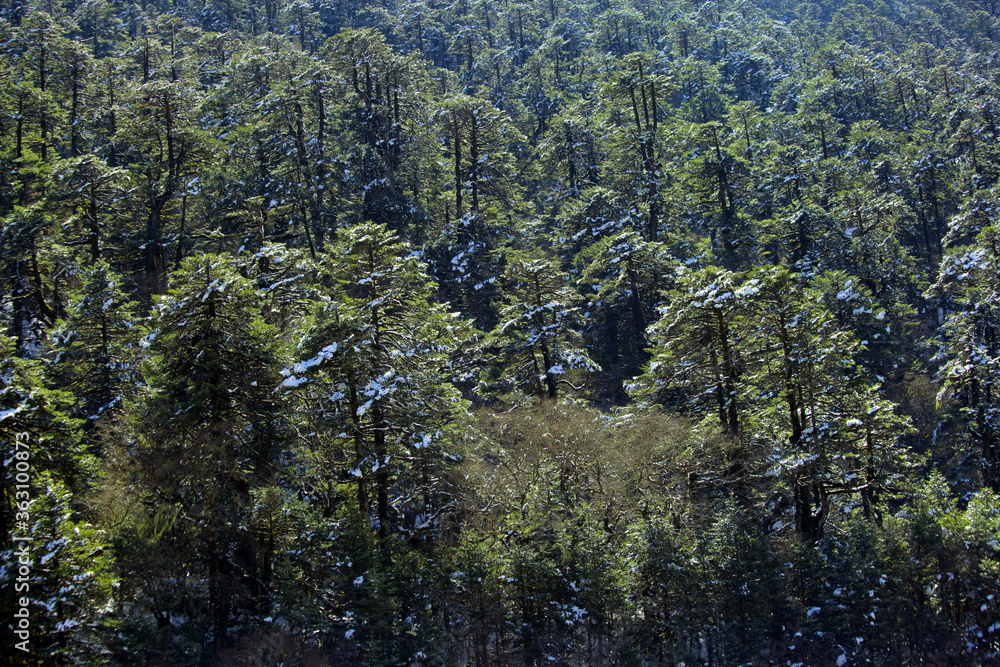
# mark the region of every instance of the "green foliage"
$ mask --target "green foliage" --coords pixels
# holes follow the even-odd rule
[[[36,641],[21,663],[302,664],[843,664],[993,663],[996,659],[998,420],[997,214],[1000,150],[995,2],[693,4],[669,0],[594,2],[214,2],[41,4],[14,0],[0,9],[0,434],[4,439],[3,572],[13,572],[20,464],[32,463],[29,510],[37,560],[32,587]]]
[[[50,471],[62,482],[82,491],[94,467],[94,460],[84,452],[79,441],[79,422],[68,415],[73,396],[67,392],[48,388],[44,382],[42,364],[37,360],[15,357],[15,340],[6,336],[0,336],[0,375],[2,382],[0,393],[0,409],[4,452],[14,453],[18,433],[26,433],[33,446],[32,469],[39,471]],[[7,490],[8,501],[14,496]],[[4,461],[11,457],[5,453]]]
[[[303,402],[303,421],[315,429],[305,442],[323,452],[311,482],[319,491],[343,474],[356,480],[357,503],[366,526],[374,519],[384,550],[389,550],[391,533],[405,530],[413,540],[445,527],[456,509],[451,500],[449,468],[462,454],[454,425],[465,405],[449,382],[458,379],[444,367],[464,328],[454,316],[429,301],[432,286],[421,264],[383,225],[364,223],[345,230],[329,268],[337,292],[319,302],[299,347],[310,356],[284,369],[278,392],[290,392]],[[390,492],[395,500],[390,508]]]
[[[997,531],[998,504],[996,495],[988,490],[975,494],[963,510],[948,493],[946,482],[936,473],[915,492],[912,515],[907,516],[919,580],[924,589],[923,604],[934,613],[934,622],[946,624],[959,641],[966,642],[966,650],[975,655],[992,656],[997,652],[996,624],[998,620],[995,600],[998,596],[996,573],[998,556]]]
[[[122,432],[129,446],[111,454],[115,473],[129,481],[129,521],[122,526],[121,547],[135,549],[127,567],[150,568],[133,586],[133,602],[145,605],[161,627],[172,628],[171,614],[186,616],[192,620],[176,631],[190,642],[200,632],[210,632],[216,652],[226,645],[229,625],[263,617],[270,610],[272,590],[270,576],[275,528],[264,529],[248,511],[268,498],[260,496],[279,472],[284,426],[272,417],[279,412],[280,398],[275,392],[280,355],[273,327],[261,320],[261,298],[228,258],[208,255],[187,260],[172,278],[171,290],[158,301],[154,327],[143,343],[147,349],[143,369],[146,385],[129,406],[129,424]],[[241,615],[232,614],[235,603]]]
[[[580,268],[579,286],[589,297],[590,340],[594,354],[612,360],[614,372],[621,378],[636,375],[650,342],[647,337],[647,328],[655,319],[654,308],[661,303],[663,289],[672,259],[663,243],[647,241],[635,231],[626,229],[616,233],[610,233],[576,256],[575,264]]]
[[[4,335],[0,339],[0,433],[5,472],[2,479],[3,531],[0,568],[7,583],[0,605],[10,619],[25,606],[20,604],[22,597],[28,601],[30,645],[35,652],[22,657],[30,664],[30,655],[60,663],[100,663],[106,655],[105,640],[114,580],[104,531],[89,524],[71,504],[74,495],[85,493],[95,471],[95,462],[80,443],[79,421],[68,416],[73,399],[69,393],[46,388],[40,361],[15,357],[15,340]],[[7,637],[13,646],[15,639],[13,623]],[[20,569],[27,564],[27,577]]]
[[[134,308],[123,291],[121,278],[101,259],[82,273],[82,285],[66,307],[66,318],[53,331],[51,375],[59,385],[71,390],[78,400],[73,413],[86,421],[86,428],[94,442],[93,429],[114,420],[112,416],[121,413],[123,398],[133,391],[138,380],[134,361],[137,355],[138,329]]]
[[[549,261],[513,253],[509,258],[505,282],[510,297],[500,313],[501,323],[484,341],[487,350],[497,352],[502,364],[499,374],[499,385],[522,390],[525,394],[556,398],[558,382],[578,390],[565,376],[581,371],[585,375],[599,368],[582,347],[579,334],[575,327],[580,318],[577,296],[567,286],[568,276],[561,275]]]
[[[941,399],[953,393],[956,406],[968,425],[968,434],[978,445],[981,473],[985,484],[996,491],[1000,484],[997,436],[1000,419],[997,382],[1000,360],[997,335],[1000,326],[995,269],[999,260],[997,252],[998,229],[991,218],[983,218],[983,212],[995,206],[997,191],[995,186],[988,191],[979,193],[952,222],[946,241],[949,250],[942,263],[938,283],[932,288],[935,295],[954,309],[947,319],[939,342],[940,352],[945,361],[942,374],[945,384]]]
[[[27,544],[31,569],[23,595],[29,600],[31,639],[30,643],[37,656],[44,656],[48,664],[105,664],[111,654],[108,644],[110,633],[116,626],[116,598],[119,582],[113,567],[114,557],[108,533],[81,519],[71,507],[72,491],[54,476],[39,471],[32,474],[33,500],[30,505],[31,526],[27,532],[17,531],[19,535],[32,538]],[[20,562],[16,551],[10,550],[3,556],[6,562]]]
[[[741,286],[742,277],[727,271],[709,267],[698,271],[678,267],[675,288],[667,296],[667,304],[660,313],[661,318],[648,329],[653,345],[649,371],[632,390],[644,400],[664,404],[687,403],[696,414],[710,409],[706,403],[714,398],[720,424],[733,433],[740,431],[740,409],[736,383],[742,364],[740,342],[746,334],[744,327],[750,299],[757,292],[756,282]]]

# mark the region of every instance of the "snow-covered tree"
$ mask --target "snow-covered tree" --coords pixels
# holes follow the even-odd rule
[[[579,298],[569,286],[569,276],[559,271],[550,260],[527,255],[516,254],[509,256],[505,280],[509,296],[501,312],[501,321],[485,341],[486,349],[497,355],[500,365],[499,384],[539,396],[556,397],[558,384],[564,384],[579,390],[568,378],[581,372],[583,376],[600,369],[583,347],[579,329],[581,317]]]
[[[669,264],[666,249],[662,243],[647,240],[634,230],[628,229],[604,237],[578,255],[575,264],[581,268],[580,289],[589,296],[588,336],[593,354],[613,360],[620,376],[630,377],[636,374],[645,359],[646,349],[649,345],[646,328],[656,319],[655,307],[661,302]]]
[[[333,503],[329,486],[336,480],[350,479],[355,486],[355,498],[363,521],[376,529],[384,554],[391,552],[391,536],[402,531],[421,537],[442,529],[454,507],[447,470],[460,452],[450,429],[464,405],[450,382],[460,379],[449,370],[449,356],[466,327],[441,306],[430,303],[433,286],[417,256],[382,225],[364,223],[344,230],[328,265],[336,290],[318,303],[299,346],[301,360],[284,369],[279,391],[291,393],[302,402],[302,417],[311,427],[305,442],[318,453],[311,492]]]
[[[649,327],[653,355],[647,373],[634,390],[640,396],[658,403],[670,403],[679,400],[696,412],[714,409],[723,428],[732,434],[740,433],[740,398],[737,392],[737,381],[743,361],[742,355],[749,301],[758,289],[756,282],[746,282],[743,276],[725,270],[709,267],[702,269],[678,268],[676,286],[667,295],[659,320]]]
[[[169,292],[157,301],[142,368],[145,385],[132,402],[123,446],[110,454],[116,485],[124,486],[134,500],[128,508],[123,542],[132,546],[126,566],[131,573],[131,599],[147,608],[163,627],[171,628],[178,613],[189,618],[183,632],[198,628],[209,636],[216,651],[222,650],[232,626],[270,612],[272,552],[267,548],[267,533],[248,526],[243,515],[252,502],[254,492],[273,483],[282,465],[280,455],[286,434],[280,416],[281,395],[275,392],[282,364],[277,329],[263,320],[261,297],[228,256],[206,255],[186,260],[171,279]]]
[[[949,310],[940,341],[940,352],[945,361],[942,372],[946,384],[938,401],[953,400],[968,425],[969,436],[978,446],[983,481],[995,491],[1000,491],[1000,362],[1000,231],[996,215],[1000,202],[1000,185],[990,189],[976,193],[964,206],[962,212],[952,220],[945,241],[947,253],[941,264],[938,281],[929,294],[938,298]]]
[[[769,441],[771,467],[791,483],[797,531],[809,543],[820,537],[830,509],[830,497],[841,494],[860,494],[867,514],[877,520],[882,512],[876,505],[899,486],[899,477],[911,465],[907,454],[899,448],[899,439],[909,432],[909,419],[897,414],[895,405],[880,395],[878,382],[857,363],[863,347],[851,332],[840,328],[822,301],[822,293],[805,285],[803,276],[779,267],[765,267],[751,272],[744,289],[753,292],[743,354],[754,363],[746,379],[750,402],[757,408],[752,430]]]
[[[83,271],[83,284],[69,302],[66,317],[53,332],[51,374],[60,385],[72,390],[77,400],[75,414],[86,421],[86,431],[91,434],[96,426],[110,415],[120,413],[123,396],[134,390],[138,379],[136,371],[138,328],[134,309],[122,287],[122,280],[105,261],[100,260]]]

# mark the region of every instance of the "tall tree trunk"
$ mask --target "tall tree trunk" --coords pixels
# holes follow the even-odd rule
[[[371,524],[371,505],[367,486],[366,473],[364,466],[366,455],[363,432],[359,413],[360,401],[358,396],[357,379],[355,372],[351,370],[348,375],[349,397],[351,412],[352,430],[355,452],[354,464],[357,471],[357,500],[365,530],[370,530]]]
[[[732,352],[728,334],[728,326],[722,310],[716,309],[717,323],[723,362],[723,379],[724,407],[726,415],[724,425],[731,435],[738,435],[740,431],[736,398],[735,375],[735,370],[732,358]]]
[[[478,217],[479,211],[479,195],[478,197],[479,164],[478,126],[475,114],[471,116],[470,129],[470,176],[472,199],[472,212],[474,217]]]
[[[462,171],[461,167],[462,153],[460,125],[457,115],[453,115],[452,121],[454,154],[455,199],[455,219],[457,224],[461,220],[462,216],[462,191],[463,187],[462,180]]]
[[[378,532],[381,554],[385,557],[389,557],[390,537],[390,518],[388,462],[386,442],[386,425],[381,404],[376,400],[373,406],[374,446],[376,461],[376,492],[378,523],[379,521]]]

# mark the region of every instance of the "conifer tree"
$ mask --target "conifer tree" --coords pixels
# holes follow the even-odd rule
[[[755,293],[756,284],[745,284],[741,275],[707,266],[703,269],[678,269],[677,287],[669,292],[659,320],[650,327],[649,334],[653,343],[653,355],[647,374],[636,388],[640,395],[656,402],[667,403],[679,399],[696,413],[714,409],[723,428],[733,436],[741,432],[742,398],[737,394],[738,380],[743,364],[745,327],[751,298]]]
[[[0,566],[11,583],[0,598],[3,611],[14,619],[22,598],[28,600],[29,625],[28,650],[23,653],[13,648],[13,633],[7,635],[12,641],[8,655],[19,664],[34,664],[38,661],[99,665],[108,655],[104,622],[111,620],[114,578],[110,568],[112,556],[105,532],[89,523],[74,498],[82,497],[94,479],[95,459],[84,451],[79,431],[80,422],[70,417],[71,393],[46,387],[41,360],[17,357],[13,338],[2,336],[0,340],[0,432],[5,469],[2,481]],[[29,565],[16,590],[19,568],[27,558]]]
[[[646,358],[647,328],[656,318],[656,307],[662,302],[662,291],[666,283],[669,263],[667,251],[662,243],[648,241],[638,233],[629,228],[620,232],[609,234],[577,255],[575,263],[580,269],[579,287],[589,296],[587,337],[595,354],[612,361],[605,370],[613,370],[620,377],[632,377],[638,374],[639,368]]]
[[[944,386],[938,400],[954,402],[968,427],[968,434],[977,447],[983,482],[995,491],[1000,489],[1000,387],[1000,294],[997,278],[997,268],[1000,264],[1000,231],[991,212],[996,210],[998,189],[996,185],[989,190],[976,193],[953,221],[946,239],[947,254],[941,266],[937,282],[929,293],[950,309],[939,340],[940,355],[945,361],[942,371]]]
[[[309,356],[284,370],[281,388],[300,398],[307,409],[302,416],[316,429],[315,445],[328,452],[325,465],[317,473],[321,487],[343,478],[355,483],[355,498],[364,526],[375,526],[383,556],[392,556],[393,536],[405,531],[420,539],[442,529],[454,510],[449,469],[460,453],[451,431],[463,404],[450,383],[460,378],[449,371],[448,358],[465,327],[441,307],[430,303],[433,286],[416,256],[383,225],[365,223],[343,230],[329,269],[337,291],[318,303],[300,346]]]
[[[872,504],[884,501],[886,493],[898,490],[899,475],[905,475],[912,463],[899,446],[899,439],[910,431],[908,419],[897,414],[895,405],[878,394],[878,384],[857,362],[862,346],[852,333],[839,328],[817,292],[801,285],[802,277],[781,268],[756,269],[749,277],[744,289],[754,292],[750,310],[755,325],[747,337],[747,357],[757,359],[756,371],[747,379],[759,396],[762,420],[753,426],[760,434],[777,427],[770,436],[775,442],[785,440],[774,463],[791,482],[797,532],[809,544],[821,537],[833,495],[860,494],[868,516],[877,520],[883,511]]]
[[[91,445],[96,444],[96,426],[114,421],[112,415],[121,415],[124,398],[133,392],[139,380],[136,369],[138,326],[134,308],[123,291],[122,280],[103,259],[83,272],[83,283],[68,305],[66,318],[52,332],[52,363],[49,373],[58,385],[72,391],[77,401],[73,414],[85,421],[85,430]]]
[[[518,133],[505,114],[488,102],[466,95],[458,95],[445,100],[433,116],[443,131],[453,173],[453,201],[445,205],[441,234],[431,252],[435,276],[441,285],[444,298],[454,302],[467,317],[475,318],[481,327],[491,327],[496,321],[497,282],[502,273],[501,247],[509,232],[515,214],[521,213],[522,202],[513,167],[510,145],[518,139]]]
[[[509,254],[506,276],[507,290],[510,296],[501,311],[501,322],[485,340],[486,350],[497,350],[501,362],[500,385],[518,389],[527,394],[557,398],[559,384],[564,384],[576,390],[582,389],[566,378],[581,370],[584,377],[600,368],[582,347],[582,341],[577,327],[580,316],[578,298],[568,287],[568,277],[557,270],[551,261],[529,255]]]
[[[243,516],[256,491],[273,483],[281,471],[280,454],[286,434],[280,418],[281,395],[275,393],[282,356],[275,328],[262,320],[260,296],[227,256],[206,255],[186,260],[171,278],[170,291],[157,301],[142,370],[146,385],[131,404],[126,449],[114,453],[113,466],[131,480],[134,502],[129,519],[135,533],[126,536],[138,549],[129,559],[129,567],[142,570],[142,562],[158,562],[161,573],[133,592],[137,600],[154,599],[152,612],[164,627],[172,627],[172,615],[195,612],[194,623],[211,638],[208,645],[219,651],[228,643],[230,630],[243,614],[262,619],[270,610],[270,553],[261,541],[266,535],[246,530]],[[185,591],[184,578],[194,575],[204,580],[206,587]],[[155,591],[164,586],[172,591],[169,597],[156,596]]]

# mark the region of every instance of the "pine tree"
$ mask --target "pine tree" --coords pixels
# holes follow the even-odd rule
[[[747,379],[761,404],[761,420],[752,426],[760,434],[768,432],[778,454],[773,460],[777,468],[791,481],[797,531],[808,544],[821,537],[833,495],[860,494],[867,515],[878,521],[882,511],[878,506],[887,494],[899,489],[899,475],[905,475],[912,463],[899,445],[899,439],[909,432],[909,420],[897,414],[895,405],[878,394],[879,385],[857,362],[863,345],[848,331],[840,329],[822,302],[820,293],[802,285],[802,276],[777,267],[754,270],[746,285],[755,291],[751,307],[753,330],[747,332],[748,357],[758,359],[755,372]]]
[[[729,434],[738,435],[742,429],[741,405],[746,399],[738,395],[738,380],[744,363],[746,317],[750,314],[750,301],[758,289],[756,283],[746,281],[742,275],[711,267],[701,269],[678,269],[677,287],[669,292],[659,320],[650,327],[649,332],[653,345],[648,372],[636,389],[642,397],[660,403],[682,402],[696,413],[715,409],[720,424]]]
[[[657,241],[661,232],[663,203],[661,190],[665,179],[661,141],[661,104],[671,91],[671,82],[650,63],[649,59],[639,54],[631,54],[622,59],[612,79],[605,88],[603,95],[617,106],[623,135],[622,141],[630,144],[624,170],[631,179],[625,186],[635,195],[643,220],[641,228],[644,238],[650,241]]]
[[[85,431],[91,447],[97,445],[100,435],[95,431],[100,424],[109,424],[122,412],[124,398],[134,390],[139,378],[136,371],[138,321],[133,305],[123,291],[122,280],[104,260],[98,260],[94,265],[83,271],[82,284],[67,306],[67,318],[53,328],[51,348],[52,363],[49,372],[57,385],[72,391],[77,403],[73,412],[76,417],[85,420]]]
[[[9,650],[10,658],[32,665],[37,660],[99,665],[107,656],[104,630],[111,611],[113,576],[110,571],[110,553],[105,532],[89,524],[71,500],[86,491],[94,478],[96,463],[81,444],[78,421],[70,417],[72,394],[46,387],[41,359],[23,359],[16,355],[14,339],[0,336],[0,424],[5,472],[2,481],[0,567],[11,583],[2,594],[2,609],[13,619],[22,597],[28,600],[29,621],[28,652]],[[16,589],[14,585],[24,558],[30,560],[29,573]]]
[[[108,252],[108,244],[120,245],[123,232],[122,220],[127,199],[128,174],[124,169],[111,167],[102,159],[94,155],[88,155],[59,162],[54,165],[51,180],[52,188],[48,194],[49,206],[52,210],[69,214],[72,224],[67,245],[78,245],[86,248],[90,262],[95,263]]]
[[[443,131],[453,173],[453,200],[445,205],[441,233],[430,253],[435,275],[442,289],[442,296],[456,305],[466,317],[475,318],[480,327],[488,328],[496,323],[497,282],[503,271],[501,249],[516,214],[521,213],[522,204],[509,145],[518,140],[518,133],[506,114],[487,102],[467,95],[457,95],[444,101],[433,117]]]
[[[662,290],[667,281],[668,255],[663,243],[646,241],[638,232],[626,229],[620,232],[609,234],[577,255],[574,262],[580,269],[579,287],[589,296],[587,338],[594,355],[612,362],[605,365],[605,370],[613,372],[618,378],[636,376],[646,358],[648,346],[647,328],[656,318],[655,308],[662,302]]]
[[[551,261],[527,255],[508,254],[508,266],[505,279],[510,296],[501,311],[501,322],[485,340],[487,351],[495,351],[501,361],[499,385],[521,390],[528,394],[557,398],[558,384],[565,384],[575,390],[582,389],[566,378],[583,370],[584,376],[600,369],[583,348],[578,328],[580,316],[578,298],[568,286],[568,276],[558,271]]]
[[[319,303],[299,347],[310,356],[283,370],[282,390],[293,392],[309,409],[302,414],[317,435],[308,442],[326,452],[315,482],[327,502],[334,500],[327,489],[338,479],[350,479],[355,486],[356,503],[364,526],[375,526],[383,556],[392,556],[394,537],[405,532],[415,539],[431,538],[446,526],[455,508],[450,489],[449,469],[460,453],[451,431],[463,404],[450,383],[460,378],[449,371],[449,355],[466,328],[452,315],[430,302],[433,286],[418,259],[383,225],[364,223],[344,230],[328,267],[337,291]]]
[[[119,82],[119,95],[123,104],[118,105],[115,139],[125,150],[115,159],[129,170],[131,181],[137,185],[134,205],[138,207],[145,224],[143,231],[138,237],[141,254],[142,288],[144,297],[161,292],[169,269],[167,249],[171,222],[182,217],[183,203],[178,201],[192,180],[198,177],[210,155],[210,141],[199,123],[204,95],[191,73],[169,68],[154,69],[155,59],[164,57],[163,47],[147,34],[135,49],[141,56],[134,79]]]
[[[952,222],[946,241],[947,254],[941,265],[937,282],[929,293],[950,310],[939,339],[940,355],[945,361],[942,371],[944,386],[938,400],[954,402],[968,427],[968,434],[977,445],[983,482],[995,491],[1000,490],[1000,385],[1000,295],[998,291],[997,268],[1000,262],[998,247],[1000,232],[990,211],[997,206],[998,189],[996,185],[991,190],[976,193]]]
[[[146,579],[133,594],[136,600],[153,599],[151,611],[165,628],[172,627],[172,614],[193,612],[196,625],[211,638],[209,645],[219,652],[229,641],[231,628],[245,615],[252,619],[267,616],[271,603],[270,574],[272,553],[266,549],[265,534],[248,530],[243,517],[256,492],[273,483],[281,471],[280,454],[286,433],[280,416],[281,396],[275,392],[282,355],[275,328],[261,319],[261,298],[229,257],[206,255],[186,260],[171,278],[170,291],[157,301],[142,370],[146,385],[130,405],[127,448],[114,453],[113,467],[134,479],[135,500],[130,519],[134,532],[125,536],[136,548],[123,567],[143,569],[143,563],[156,564],[159,573]],[[201,577],[207,588],[185,591],[182,584],[187,576]],[[155,592],[165,587],[172,592],[169,598]]]

